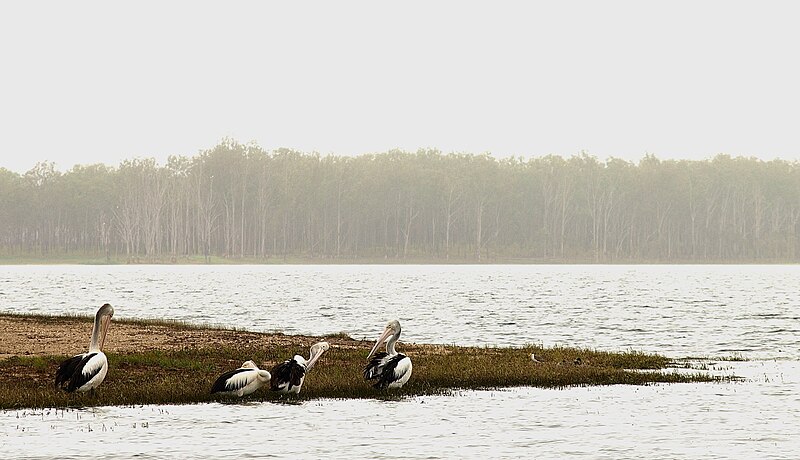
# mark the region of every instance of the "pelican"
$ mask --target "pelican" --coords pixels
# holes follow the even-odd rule
[[[367,357],[368,363],[363,372],[364,378],[368,380],[378,379],[373,386],[378,389],[393,388],[401,388],[409,379],[412,372],[412,362],[407,356],[395,350],[395,345],[401,333],[401,327],[398,320],[393,320],[388,322],[384,331],[378,339]],[[386,352],[375,353],[378,348],[386,340]]]
[[[211,393],[221,393],[240,397],[251,394],[271,380],[271,375],[268,371],[260,369],[253,361],[249,360],[242,364],[239,368],[225,373],[218,377],[211,389]]]
[[[96,312],[91,340],[88,352],[76,355],[62,362],[56,372],[55,385],[68,392],[84,392],[95,389],[102,383],[108,372],[108,361],[106,356],[102,351],[105,339],[114,310],[112,306],[106,303]]]
[[[283,393],[290,393],[299,394],[304,381],[305,375],[315,364],[322,354],[330,348],[329,342],[319,342],[311,346],[309,359],[307,362],[301,355],[296,355],[291,359],[285,361],[275,366],[272,370],[273,379],[270,381],[271,390]]]

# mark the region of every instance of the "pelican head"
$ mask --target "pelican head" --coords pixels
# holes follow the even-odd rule
[[[247,360],[249,361],[245,361],[240,367],[241,368],[254,369],[258,369],[258,366],[251,360]]]
[[[401,332],[401,328],[399,320],[390,320],[386,325],[385,329],[374,345],[367,358],[368,361],[373,355],[382,343],[393,340],[396,341],[399,337]]]
[[[240,367],[240,369],[252,369],[257,371],[257,378],[263,383],[269,382],[271,379],[271,374],[267,371],[259,368],[252,360],[248,360],[243,363]]]
[[[401,326],[399,320],[394,319],[396,320],[387,321],[386,329],[391,329],[395,335],[399,335],[401,331]]]
[[[321,355],[330,348],[330,343],[322,341],[324,342],[318,342],[311,346],[310,353],[310,357],[309,361],[306,366],[306,371],[310,370],[314,365]]]

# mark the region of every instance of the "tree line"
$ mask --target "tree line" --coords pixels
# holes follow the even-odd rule
[[[800,262],[800,162],[768,161],[722,155],[705,161],[661,160],[649,154],[637,163],[616,159],[601,161],[590,155],[497,159],[489,155],[445,154],[435,150],[397,151],[353,157],[310,154],[287,149],[269,150],[228,139],[194,157],[174,156],[161,166],[152,159],[130,159],[113,168],[102,164],[76,166],[62,174],[50,163],[41,163],[23,175],[0,168],[0,253],[9,256],[105,255],[109,260],[144,261],[175,261],[192,256],[250,259],[289,258],[326,259],[440,260],[576,262],[718,262],[731,261]]]

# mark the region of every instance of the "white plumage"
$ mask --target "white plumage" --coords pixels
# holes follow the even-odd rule
[[[245,396],[251,394],[270,381],[271,375],[268,371],[259,369],[257,365],[252,361],[246,361],[238,368],[232,371],[226,372],[219,377],[212,386],[211,393],[221,393],[239,397]]]

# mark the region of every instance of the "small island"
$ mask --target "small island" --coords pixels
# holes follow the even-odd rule
[[[465,347],[446,345],[401,343],[398,347],[413,359],[414,371],[410,381],[401,390],[383,391],[374,389],[361,377],[365,359],[374,342],[354,339],[344,334],[320,337],[251,332],[211,326],[195,326],[177,322],[145,320],[114,320],[105,343],[110,369],[104,382],[94,393],[72,394],[54,388],[54,375],[59,363],[67,357],[85,351],[94,317],[0,314],[0,409],[92,407],[109,405],[182,404],[229,400],[208,392],[217,376],[251,359],[266,370],[296,354],[307,355],[309,346],[320,340],[329,341],[331,348],[308,375],[300,395],[289,397],[272,392],[265,387],[242,399],[248,401],[308,400],[320,398],[365,398],[392,399],[418,395],[442,394],[465,389],[492,389],[519,386],[551,388],[592,385],[710,382],[721,379],[700,371],[676,372],[665,369],[675,364],[667,357],[631,351],[616,353],[564,347]]]

